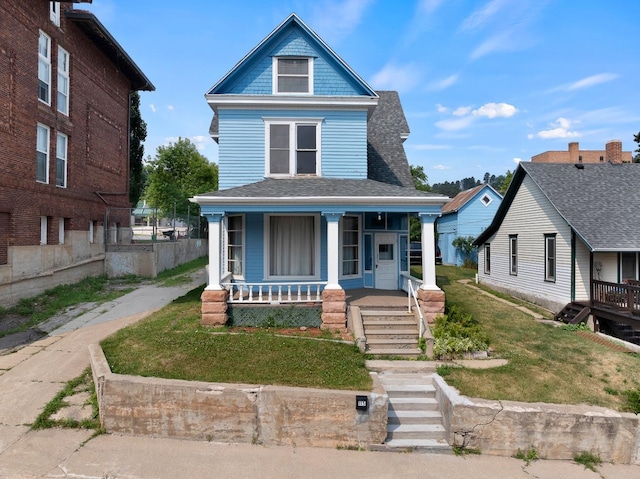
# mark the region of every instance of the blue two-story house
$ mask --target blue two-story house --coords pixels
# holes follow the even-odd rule
[[[471,237],[475,240],[491,223],[502,201],[502,197],[494,188],[487,184],[482,184],[459,193],[448,203],[442,208],[442,216],[436,220],[436,229],[438,236],[438,245],[441,251],[443,264],[462,266],[467,260],[477,264],[477,252],[475,248],[469,253],[456,248],[453,243],[459,237],[467,238]]]
[[[343,328],[346,320],[346,290],[364,288],[395,290],[403,288],[409,275],[409,218],[413,215],[421,218],[423,251],[434,252],[434,223],[448,197],[415,190],[402,144],[410,132],[396,92],[376,92],[295,14],[291,14],[208,91],[205,97],[214,113],[210,133],[219,146],[219,191],[194,197],[209,225],[209,279],[203,295],[203,324],[217,324],[227,322],[226,303],[313,303],[322,304],[322,327]],[[423,281],[419,290],[424,303],[444,304],[444,293],[436,286],[433,254],[423,258]],[[431,304],[429,313],[439,310]]]

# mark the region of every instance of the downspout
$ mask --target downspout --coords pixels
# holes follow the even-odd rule
[[[571,302],[575,301],[575,293],[576,289],[575,285],[576,277],[576,242],[575,233],[572,229],[571,234]]]

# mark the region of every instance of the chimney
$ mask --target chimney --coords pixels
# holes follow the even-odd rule
[[[622,164],[622,144],[621,140],[612,140],[606,143],[605,153],[606,155],[606,160],[612,164]]]
[[[578,163],[579,157],[579,143],[577,142],[571,142],[568,144],[569,150],[569,157],[570,163]]]

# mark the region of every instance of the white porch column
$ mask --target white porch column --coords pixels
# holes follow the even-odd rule
[[[221,284],[221,224],[224,213],[220,212],[221,213],[205,214],[208,222],[209,263],[208,274],[208,284],[205,290],[222,290],[223,288]]]
[[[322,213],[325,217],[327,221],[327,276],[328,283],[325,287],[325,289],[342,289],[339,283],[339,261],[340,263],[339,247],[340,243],[339,238],[339,221],[343,214],[344,213]]]
[[[420,213],[421,227],[422,249],[422,268],[423,282],[420,288],[430,290],[440,290],[436,284],[435,261],[435,238],[434,225],[437,215],[431,214],[424,214]]]

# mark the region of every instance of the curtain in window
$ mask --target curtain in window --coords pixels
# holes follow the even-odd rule
[[[270,216],[270,267],[269,271],[271,276],[311,276],[315,275],[314,261],[315,257],[315,222],[313,216]]]

